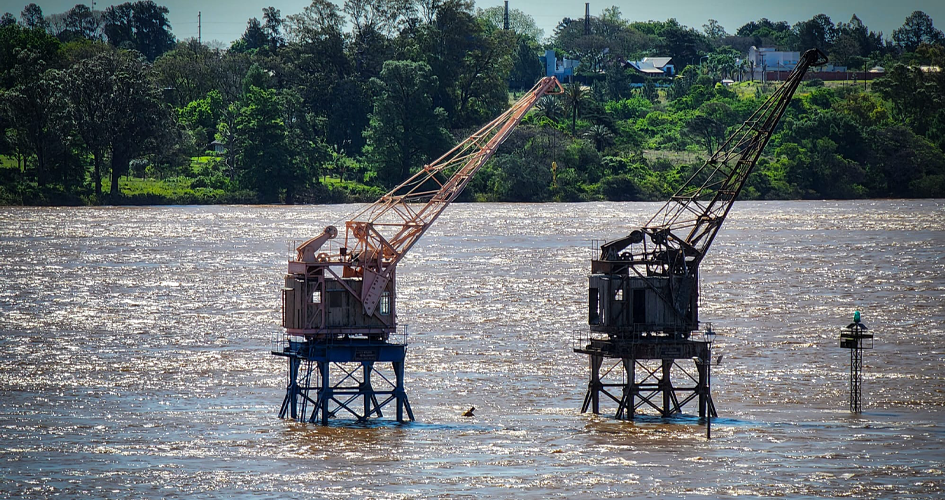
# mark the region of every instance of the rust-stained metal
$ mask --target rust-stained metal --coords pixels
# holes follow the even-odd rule
[[[618,384],[623,392],[621,398],[610,396],[618,402],[617,418],[633,418],[634,411],[642,405],[653,406],[663,417],[678,413],[686,402],[698,395],[700,417],[716,416],[709,389],[710,342],[693,338],[699,327],[699,266],[808,69],[826,63],[826,56],[817,49],[805,53],[789,77],[718,149],[644,226],[600,246],[599,256],[592,260],[589,281],[589,342],[574,349],[590,356],[591,377],[583,410],[598,413],[599,394],[604,391],[598,372],[604,357],[622,359],[625,382]],[[671,367],[691,358],[699,375],[689,397],[679,400],[671,379]],[[655,385],[646,386],[635,380],[643,360],[659,360],[660,370],[642,370],[646,379],[657,379]],[[653,404],[654,396],[638,399],[650,389],[662,394],[662,405]]]
[[[560,93],[564,90],[553,76],[541,80],[506,111],[373,203],[360,210],[346,223],[343,242],[337,242],[338,230],[330,225],[319,235],[298,246],[294,258],[290,260],[283,290],[283,324],[286,333],[282,344],[273,354],[290,357],[286,398],[279,416],[303,419],[305,415],[296,408],[307,401],[315,404],[310,420],[324,423],[340,409],[350,412],[360,420],[380,415],[385,402],[371,399],[370,376],[374,372],[373,363],[386,360],[392,363],[397,382],[388,394],[398,402],[397,420],[402,421],[404,409],[408,418],[414,420],[403,390],[403,364],[406,348],[406,335],[397,335],[396,302],[396,266],[447,206],[458,197],[471,179],[509,136],[524,116],[543,95]],[[335,386],[328,363],[372,363],[358,369],[364,379],[358,383],[365,391],[345,392]],[[301,382],[298,373],[301,365],[307,366],[303,372],[320,380],[317,386]],[[357,360],[356,352],[379,354],[370,360]],[[363,411],[355,409],[350,400],[361,397],[364,401]],[[355,371],[342,369],[341,380],[350,380]],[[343,401],[331,395],[343,393],[351,395]],[[309,389],[315,389],[316,400],[309,398]]]

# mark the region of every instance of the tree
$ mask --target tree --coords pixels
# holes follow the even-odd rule
[[[265,34],[270,50],[274,51],[279,47],[285,44],[285,40],[282,34],[282,27],[284,22],[281,16],[280,10],[271,6],[263,9],[263,22],[262,29]]]
[[[25,27],[30,29],[37,28],[45,31],[49,28],[49,24],[44,17],[41,7],[34,3],[30,3],[25,7],[21,13],[21,22]]]
[[[410,0],[345,0],[343,10],[349,17],[349,21],[353,24],[355,35],[360,36],[373,32],[389,38],[403,27],[407,20],[414,16],[415,12],[414,2]],[[442,8],[448,2],[444,2],[438,6]]]
[[[544,75],[544,68],[540,60],[537,56],[538,48],[536,44],[524,36],[519,36],[517,46],[515,51],[512,55],[512,65],[509,77],[509,84],[510,88],[521,90],[527,90],[539,79]]]
[[[174,49],[165,53],[156,60],[153,65],[154,75],[160,87],[164,90],[166,99],[175,106],[184,106],[207,95],[212,90],[219,90],[222,94],[220,73],[227,71],[221,67],[222,60],[225,56],[222,51],[212,50],[204,44],[198,43],[196,39],[191,39],[185,42],[178,43]],[[245,69],[240,72],[245,74]]]
[[[668,22],[630,23],[621,18],[620,10],[616,6],[605,9],[598,17],[592,16],[588,21],[590,32],[586,33],[584,20],[565,18],[559,23],[554,32],[552,45],[566,53],[570,57],[581,61],[581,70],[591,72],[601,70],[609,59],[633,59],[642,56],[644,52],[651,51],[658,42],[656,33],[663,29]]]
[[[938,176],[940,186],[936,191],[923,193],[924,196],[942,196],[945,183],[941,181],[945,175],[945,161],[940,150],[923,137],[917,135],[907,127],[896,125],[891,127],[871,130],[869,134],[870,154],[869,164],[885,185],[880,186],[882,196],[906,197],[915,196],[916,189],[923,183],[923,179]]]
[[[725,78],[733,78],[737,72],[738,66],[736,62],[740,55],[737,51],[728,47],[719,47],[712,53],[708,57],[706,61],[706,67],[716,80],[721,80]]]
[[[587,98],[587,93],[581,85],[577,83],[566,85],[564,96],[566,109],[571,118],[571,132],[573,136],[576,132],[576,119]]]
[[[508,83],[512,62],[511,58],[515,35],[503,30],[495,30],[490,33],[481,33],[473,41],[462,60],[462,67],[452,91],[454,102],[458,103],[453,121],[454,126],[467,126],[480,124],[505,110],[509,106]]]
[[[725,129],[724,125],[716,119],[702,114],[697,114],[686,122],[686,131],[695,137],[700,139],[708,155],[712,155],[724,139]]]
[[[150,61],[154,61],[158,57],[174,47],[176,40],[171,31],[171,27],[168,18],[169,11],[167,7],[157,5],[153,0],[142,0],[132,4],[135,49],[140,52]]]
[[[593,143],[599,153],[614,142],[614,134],[606,126],[599,124],[593,125],[584,132],[584,137]]]
[[[177,110],[177,116],[180,123],[192,134],[195,148],[194,154],[200,154],[210,147],[211,141],[215,138],[218,125],[222,119],[226,106],[219,91],[211,90],[204,98],[198,99]]]
[[[719,42],[723,38],[729,35],[717,20],[713,19],[709,19],[707,24],[703,25],[703,30],[707,38],[715,42]]]
[[[7,119],[16,136],[14,143],[21,157],[35,157],[35,174],[38,185],[44,186],[51,180],[57,166],[52,160],[53,152],[63,142],[60,126],[65,124],[61,117],[65,108],[60,89],[61,77],[58,68],[62,60],[61,44],[54,38],[40,30],[23,28],[15,24],[0,28],[0,89],[7,89],[0,92],[0,108]]]
[[[132,3],[128,2],[115,6],[109,6],[105,11],[103,16],[104,22],[103,30],[106,38],[110,44],[116,47],[136,50],[143,54],[149,61],[153,61],[174,47],[175,41],[167,16],[169,12],[167,7],[159,6],[151,0],[143,0]]]
[[[312,0],[311,4],[305,7],[301,13],[288,16],[285,23],[289,40],[298,43],[312,43],[333,38],[342,34],[344,20],[336,4],[328,0]]]
[[[828,15],[823,14],[819,14],[806,21],[798,22],[794,27],[794,31],[797,37],[796,49],[802,52],[812,48],[818,49],[825,53],[829,53],[831,47],[836,40],[838,35],[838,31]]]
[[[60,39],[67,41],[77,38],[82,38],[90,40],[96,40],[100,39],[100,25],[99,20],[94,12],[87,6],[83,4],[78,4],[65,13],[64,23],[65,31],[60,35]]]
[[[537,25],[533,17],[517,9],[511,8],[509,11],[509,29],[515,33],[523,36],[532,41],[537,42],[541,41],[544,32]],[[495,29],[502,29],[504,26],[504,17],[505,11],[504,7],[499,6],[495,6],[484,9],[477,9],[476,17],[486,21]]]
[[[884,47],[882,35],[869,30],[856,15],[853,15],[849,23],[837,23],[838,36],[832,48],[830,55],[831,62],[851,66],[860,58],[866,57],[875,52],[882,51]]]
[[[35,175],[37,183],[42,188],[55,178],[56,163],[52,159],[55,150],[63,141],[61,128],[64,124],[61,120],[65,104],[59,91],[61,76],[60,71],[53,69],[42,69],[46,66],[32,54],[21,55],[21,61],[29,60],[37,68],[23,83],[3,93],[0,105],[16,133],[22,140],[18,142],[25,148],[19,153],[24,156],[35,156]]]
[[[674,18],[667,22],[667,26],[658,33],[661,40],[659,47],[664,54],[672,57],[681,64],[697,59],[700,55],[708,51],[710,47],[708,41],[705,36],[692,29],[678,24]]]
[[[257,50],[261,48],[269,45],[269,40],[265,32],[259,19],[254,17],[248,20],[246,29],[240,39],[233,42],[230,50],[237,52],[245,52],[253,50]]]
[[[764,29],[774,33],[782,33],[790,30],[791,26],[785,21],[773,22],[765,18],[761,18],[760,20],[747,23],[736,30],[736,36],[743,37],[749,37],[756,36],[759,31]]]
[[[149,66],[129,52],[121,51],[104,52],[78,64],[70,70],[67,91],[72,99],[72,114],[78,126],[79,131],[93,155],[96,171],[100,170],[103,156],[107,154],[111,157],[111,184],[110,195],[114,200],[120,196],[119,177],[127,173],[131,160],[156,150],[174,129],[169,113],[162,103],[160,91],[154,83]],[[96,185],[96,193],[100,193],[96,177],[97,173],[92,176]]]
[[[892,103],[893,117],[908,124],[916,133],[923,135],[929,130],[930,122],[938,110],[945,108],[945,102],[942,98],[945,93],[945,83],[939,74],[927,73],[918,68],[898,64],[873,83],[873,90]]]
[[[549,188],[553,180],[551,170],[545,165],[539,163],[529,156],[514,154],[499,155],[494,159],[498,172],[493,181],[493,191],[499,200],[504,201],[529,202],[539,202],[548,200]]]
[[[367,140],[366,155],[382,183],[391,185],[406,179],[413,169],[445,152],[450,142],[449,136],[444,127],[445,115],[442,109],[434,107],[432,97],[436,92],[438,81],[427,64],[408,61],[386,61],[379,79],[372,80],[376,95],[368,129],[364,132]]]
[[[293,203],[299,191],[312,185],[317,177],[316,164],[327,159],[327,148],[312,141],[310,135],[310,125],[303,109],[301,97],[291,90],[279,91],[250,84],[238,106],[239,110],[235,122],[234,145],[239,151],[239,171],[238,180],[243,187],[256,191],[261,201],[269,203],[277,202],[284,191],[284,203]]]
[[[557,96],[551,95],[545,95],[540,98],[536,104],[536,108],[542,116],[552,121],[557,121],[558,116],[560,116],[562,112],[560,101]]]
[[[67,71],[65,80],[64,89],[70,103],[69,112],[78,132],[93,158],[92,184],[96,197],[102,199],[101,179],[104,162],[114,132],[111,128],[113,91],[111,78],[114,68],[111,62],[115,59],[106,55],[80,61]]]
[[[632,91],[631,84],[633,78],[630,73],[624,66],[623,62],[619,61],[614,61],[606,67],[604,82],[607,100],[620,100],[629,97]]]
[[[331,150],[324,141],[314,136],[313,115],[307,112],[301,96],[291,88],[278,93],[277,102],[283,115],[283,122],[286,128],[285,148],[289,156],[289,164],[288,181],[286,185],[285,200],[287,204],[294,203],[296,197],[301,190],[309,188],[317,181],[319,173],[318,166],[327,163],[333,156]]]
[[[278,106],[276,91],[252,86],[240,104],[240,108],[236,121],[235,145],[239,150],[239,181],[242,186],[256,191],[261,202],[271,203],[278,201],[281,188],[285,186],[290,179],[289,156],[285,146],[286,130],[281,111]]]
[[[450,120],[449,126],[453,129],[477,125],[506,109],[508,105],[508,87],[514,52],[518,46],[515,33],[490,27],[487,23],[477,20],[472,14],[472,2],[465,0],[448,0],[437,8],[432,23],[419,26],[412,32],[409,41],[416,45],[408,53],[418,52],[417,58],[427,63],[439,83],[434,99],[434,106],[443,108]]]
[[[945,36],[941,31],[934,27],[931,17],[922,11],[914,11],[905,21],[901,27],[893,31],[892,37],[896,44],[903,50],[907,52],[915,52],[922,43],[937,44],[945,43]]]

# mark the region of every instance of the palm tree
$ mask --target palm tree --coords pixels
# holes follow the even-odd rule
[[[576,119],[579,111],[586,97],[586,92],[580,84],[576,83],[573,83],[568,85],[565,91],[565,105],[571,117],[572,125],[572,135],[574,135],[576,131]]]
[[[550,120],[556,121],[562,110],[560,102],[554,95],[545,95],[539,99],[536,105],[541,114]]]
[[[604,125],[596,124],[587,129],[584,133],[584,137],[592,141],[595,145],[596,150],[600,152],[608,145],[613,142],[614,134],[606,127]]]

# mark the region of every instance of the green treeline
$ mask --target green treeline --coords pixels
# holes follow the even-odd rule
[[[744,61],[750,46],[799,51],[818,47],[847,70],[843,82],[814,76],[801,86],[743,193],[744,198],[944,197],[945,187],[945,37],[922,11],[913,12],[889,38],[870,30],[856,17],[836,24],[822,14],[794,25],[762,19],[742,25],[731,35],[713,19],[698,30],[670,21],[630,21],[614,6],[589,20],[564,18],[547,39],[529,15],[513,9],[505,31],[502,8],[476,9],[472,1],[348,0],[340,7],[327,0],[315,0],[301,12],[285,16],[270,6],[248,22],[244,35],[228,47],[175,38],[167,18],[168,10],[150,0],[142,0],[95,10],[79,4],[67,12],[47,15],[35,4],[0,18],[0,204],[313,203],[371,201],[498,114],[544,75],[544,51],[581,62],[563,96],[545,96],[468,187],[463,199],[497,201],[664,200],[778,85],[753,76],[765,70]],[[645,78],[625,64],[646,57],[672,57],[678,74],[671,78]]]

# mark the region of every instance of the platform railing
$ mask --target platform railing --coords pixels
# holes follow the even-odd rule
[[[312,339],[321,345],[330,346],[360,345],[375,343],[389,345],[408,345],[408,325],[404,324],[395,327],[394,331],[384,328],[371,329],[362,327],[357,333],[348,332],[338,329],[329,329],[310,335],[302,335],[288,334],[285,330],[274,331],[270,337],[270,350],[274,353],[287,352],[291,345],[305,342]]]

